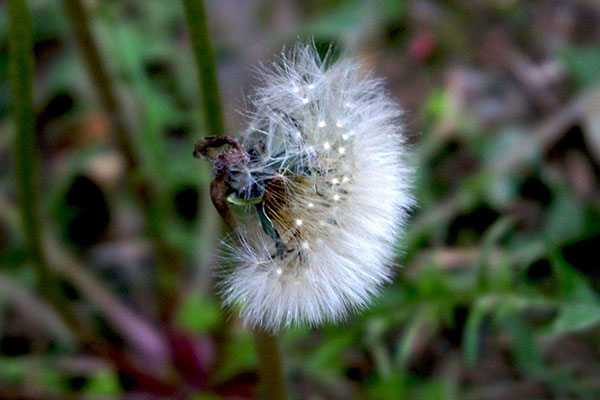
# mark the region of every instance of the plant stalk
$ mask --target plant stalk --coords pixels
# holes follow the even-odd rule
[[[215,172],[210,187],[211,200],[226,226],[234,233],[234,237],[238,238],[235,219],[228,204],[226,195],[228,170],[228,166],[248,162],[248,155],[240,144],[234,139],[224,136],[218,137],[206,137],[195,143],[194,156],[212,163]],[[276,336],[255,329],[254,334],[261,381],[262,398],[270,400],[280,400],[286,398],[285,383],[282,371]]]
[[[196,60],[198,69],[198,76],[206,125],[209,136],[219,136],[224,134],[224,124],[220,97],[219,92],[215,60],[213,49],[211,44],[205,8],[202,0],[183,0],[186,18],[190,33],[191,42]]]
[[[261,394],[263,399],[276,400],[286,400],[286,391],[284,378],[282,372],[282,368],[276,336],[273,336],[268,333],[257,330],[254,333],[259,368],[259,372],[261,379]]]
[[[120,106],[108,73],[106,69],[96,43],[91,33],[89,20],[86,12],[81,0],[65,0],[65,6],[67,14],[73,29],[75,38],[81,51],[86,66],[91,77],[92,82],[99,95],[100,100],[104,109],[108,114],[111,123],[116,133],[116,140],[121,152],[125,159],[128,171],[138,169],[139,163],[135,147],[132,141],[132,134],[129,129],[124,115],[121,110]]]
[[[34,120],[35,116],[33,97],[33,72],[34,68],[33,49],[33,36],[30,16],[25,0],[8,0],[9,28],[10,76],[13,98],[13,110],[15,125],[15,173],[17,184],[21,219],[26,243],[29,253],[30,261],[38,276],[40,290],[43,295],[60,314],[69,327],[78,335],[83,335],[84,330],[72,310],[68,301],[62,293],[57,277],[49,267],[42,245],[41,222],[38,204],[38,150],[36,144],[36,140]]]
[[[156,253],[157,266],[159,273],[160,308],[159,313],[162,321],[169,322],[176,304],[178,278],[182,268],[180,255],[161,238],[161,228],[160,223],[151,223],[156,220],[155,205],[158,200],[157,191],[152,182],[145,179],[139,179],[138,172],[141,163],[133,139],[134,135],[129,127],[108,72],[99,50],[99,47],[92,34],[87,13],[81,0],[65,0],[65,7],[79,47],[92,82],[98,94],[103,108],[107,112],[116,135],[117,144],[126,162],[126,169],[130,179],[131,187],[134,196],[149,221],[147,231],[153,242]]]
[[[209,137],[199,141],[195,148],[194,156],[213,162],[219,162],[219,157],[215,158],[204,152],[225,144],[238,150],[237,156],[242,157],[246,154],[240,145],[228,138],[218,138],[224,134],[223,117],[218,85],[214,54],[211,43],[205,8],[202,0],[183,0],[184,7],[192,44],[198,68],[198,77],[200,85],[204,115]],[[264,399],[279,400],[286,398],[284,378],[282,373],[276,337],[259,331],[254,331],[255,339]],[[214,178],[211,184],[210,193],[213,204],[229,229],[235,233],[235,222],[226,200],[226,190],[224,170],[220,170]]]

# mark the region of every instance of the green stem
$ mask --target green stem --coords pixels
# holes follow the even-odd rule
[[[286,392],[280,359],[276,336],[272,336],[267,333],[258,330],[254,332],[261,382],[262,398],[272,400],[286,400]]]
[[[191,41],[197,63],[199,80],[203,104],[203,109],[209,136],[220,136],[224,134],[224,127],[214,55],[210,39],[206,14],[203,0],[183,0],[187,22],[190,32]],[[286,398],[285,385],[281,367],[276,337],[257,331],[255,335],[256,347],[264,398],[272,400],[281,400]],[[217,177],[211,185],[211,200],[230,229],[235,229],[222,189],[223,181]]]
[[[213,136],[219,136],[224,134],[224,127],[214,54],[210,39],[205,8],[202,0],[183,0],[187,23],[189,28],[191,41],[196,59],[198,70],[198,77],[200,85],[204,115],[206,120],[208,135]]]
[[[112,125],[116,132],[117,143],[127,163],[128,170],[135,170],[139,165],[135,148],[131,138],[133,137],[128,127],[120,106],[108,73],[100,55],[97,44],[94,39],[91,33],[88,17],[81,0],[65,0],[65,7],[75,35],[76,40],[80,49],[92,81],[98,93],[103,106],[105,110],[108,114]]]
[[[129,128],[105,64],[101,56],[98,45],[91,32],[89,18],[81,0],[65,0],[65,7],[76,39],[92,82],[98,94],[103,107],[108,114],[116,134],[117,145],[125,158],[133,194],[147,218],[148,223],[147,231],[153,242],[156,253],[157,267],[159,274],[160,309],[159,314],[162,321],[169,322],[176,304],[178,278],[182,270],[181,257],[179,253],[166,243],[162,236],[162,225],[156,211],[159,201],[157,190],[151,181],[144,179],[140,180],[138,175],[140,163],[133,140],[133,134]]]
[[[33,37],[30,17],[25,0],[8,0],[9,24],[10,78],[12,83],[13,109],[15,124],[15,174],[17,182],[20,210],[26,243],[29,253],[31,263],[37,273],[41,292],[45,297],[60,313],[65,322],[78,334],[83,334],[82,326],[78,321],[69,304],[62,294],[56,277],[50,269],[43,250],[41,232],[41,222],[38,205],[38,159],[34,121],[33,82]]]

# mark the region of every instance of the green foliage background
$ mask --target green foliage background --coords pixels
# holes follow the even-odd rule
[[[305,36],[356,54],[388,82],[389,92],[405,106],[407,129],[418,171],[415,191],[419,206],[398,246],[398,277],[368,311],[339,326],[284,331],[280,339],[291,398],[440,399],[600,399],[600,315],[598,250],[600,241],[600,9],[594,1],[535,1],[513,0],[478,2],[359,0],[254,2],[209,2],[207,6],[228,132],[234,132],[244,121],[236,112],[253,81],[252,66]],[[252,336],[235,317],[225,318],[212,288],[210,269],[217,263],[216,248],[222,231],[207,194],[211,171],[191,156],[194,142],[205,134],[210,115],[203,115],[194,58],[180,1],[102,0],[85,3],[93,30],[132,137],[141,166],[130,175],[114,143],[113,133],[88,76],[61,1],[31,0],[35,61],[36,145],[40,153],[40,206],[50,262],[60,271],[61,285],[75,311],[92,331],[125,353],[137,353],[159,351],[139,337],[146,323],[158,332],[182,332],[200,349],[198,359],[217,359],[218,367],[207,367],[206,385],[187,382],[176,355],[153,373],[169,383],[184,399],[247,398],[256,392],[256,358]],[[72,333],[44,299],[28,257],[17,211],[13,148],[15,138],[8,70],[8,20],[6,3],[0,5],[0,322],[0,397],[26,393],[31,398],[125,398],[148,388],[131,381],[115,362],[78,347]],[[145,213],[127,187],[149,181],[155,196]],[[157,257],[156,243],[168,250],[164,259]],[[177,299],[164,306],[165,290]]]

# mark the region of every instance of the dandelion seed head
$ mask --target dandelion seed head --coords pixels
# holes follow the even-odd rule
[[[226,255],[232,266],[219,273],[219,288],[225,306],[238,307],[244,323],[274,331],[285,325],[305,324],[313,326],[344,320],[352,312],[366,308],[381,288],[393,275],[394,246],[401,233],[413,200],[410,194],[412,169],[408,166],[399,107],[387,97],[381,81],[363,73],[358,63],[349,58],[330,63],[320,60],[313,44],[299,44],[263,71],[260,77],[263,83],[251,96],[248,126],[237,138],[249,156],[249,163],[231,173],[229,185],[234,194],[250,205],[240,206],[235,215],[239,223],[236,243],[225,245]],[[350,131],[341,130],[346,126],[353,126]]]

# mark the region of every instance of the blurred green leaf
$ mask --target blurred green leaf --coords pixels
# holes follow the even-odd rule
[[[412,398],[420,400],[443,400],[450,399],[454,397],[450,395],[451,389],[451,385],[448,380],[440,379],[433,379],[426,382],[427,383],[422,385],[416,390],[416,394]]]
[[[0,360],[0,377],[7,381],[15,383],[19,383],[25,379],[25,374],[28,369],[28,365],[20,359],[14,359],[3,357]]]
[[[381,379],[372,382],[368,389],[369,399],[376,400],[395,400],[408,398],[409,390],[409,384],[407,381],[406,377],[399,374],[395,374],[388,379],[383,380]]]
[[[367,0],[344,0],[335,5],[334,7],[322,14],[316,16],[305,24],[303,31],[316,38],[357,38],[366,30],[383,24],[400,17],[404,10],[404,1],[394,0],[385,0],[381,1]]]
[[[96,396],[106,396],[115,395],[121,392],[121,388],[117,374],[111,370],[101,370],[89,378],[89,380],[84,390],[86,394]]]
[[[428,121],[434,122],[439,120],[443,117],[448,114],[449,111],[456,111],[456,105],[454,105],[453,100],[446,90],[437,89],[432,91],[421,109],[421,117]]]
[[[577,85],[581,88],[585,87],[594,83],[600,78],[599,70],[600,72],[600,46],[596,45],[589,46],[576,47],[565,49],[562,53],[562,58],[564,65],[575,81]]]
[[[412,320],[409,322],[404,334],[399,342],[397,347],[395,361],[396,365],[402,367],[407,362],[416,343],[419,342],[427,341],[435,330],[437,326],[437,321],[439,321],[438,308],[434,306],[426,306],[421,307]]]
[[[597,295],[591,287],[589,282],[587,280],[581,273],[570,266],[563,258],[558,255],[553,255],[551,262],[554,269],[558,284],[557,297],[565,301],[569,302],[589,304],[595,304],[599,303]]]
[[[545,234],[551,243],[563,243],[567,241],[575,239],[584,233],[585,225],[585,210],[582,205],[572,193],[564,192],[559,192],[549,211],[545,228]]]
[[[569,304],[561,307],[559,315],[555,320],[551,329],[551,333],[555,335],[559,335],[574,331],[584,330],[594,326],[600,323],[600,304]]]
[[[490,309],[491,304],[486,298],[479,298],[476,302],[469,313],[464,329],[463,336],[463,342],[462,344],[464,357],[468,366],[474,366],[478,356],[480,341],[481,328],[485,318]]]
[[[508,320],[508,326],[512,331],[514,341],[512,350],[517,363],[520,367],[532,372],[540,371],[543,367],[543,358],[536,342],[536,338],[531,328],[526,324],[520,316],[512,315]]]
[[[220,306],[215,298],[207,296],[199,292],[194,292],[186,297],[177,313],[175,320],[178,325],[191,332],[196,333],[202,333],[212,331],[216,328],[222,319]]]
[[[353,332],[348,332],[340,333],[329,336],[317,346],[313,348],[309,358],[306,361],[306,369],[310,371],[322,373],[323,372],[328,372],[330,373],[338,371],[341,367],[340,361],[344,353],[347,349],[352,348],[355,343],[355,336]]]
[[[214,394],[207,393],[205,394],[197,394],[192,396],[191,399],[192,400],[219,400],[223,398],[219,396]]]
[[[221,382],[231,378],[240,373],[255,370],[257,361],[255,351],[254,340],[251,333],[247,330],[235,330],[230,336],[226,344],[225,354],[221,369],[218,373],[217,381]]]
[[[487,284],[488,276],[488,267],[491,262],[491,252],[493,248],[502,237],[506,235],[509,230],[514,226],[515,220],[511,216],[506,216],[500,218],[495,222],[486,231],[480,245],[481,248],[478,262],[478,266],[476,270],[476,277],[478,282],[478,286],[480,290],[484,289]],[[509,278],[506,273],[502,273],[498,276],[505,279],[498,281],[493,282],[495,283],[501,282],[505,283]]]

